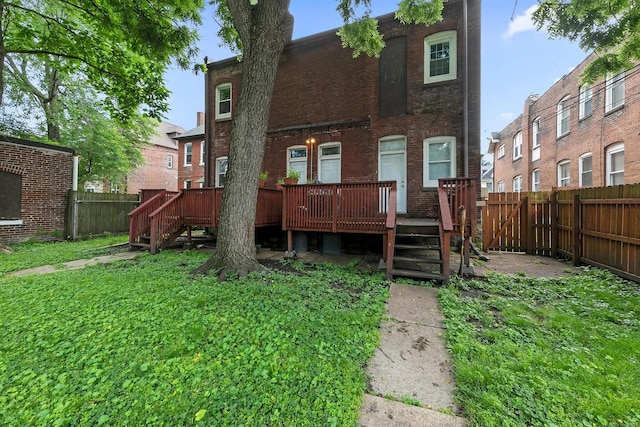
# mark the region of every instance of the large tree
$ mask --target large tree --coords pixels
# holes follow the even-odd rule
[[[198,37],[196,27],[200,22],[200,14],[205,0],[0,0],[0,105],[4,88],[4,74],[7,54],[19,54],[63,58],[73,70],[81,72],[95,89],[104,95],[103,101],[112,114],[125,119],[132,117],[142,108],[146,114],[157,118],[167,109],[169,92],[165,86],[162,77],[165,70],[175,61],[186,68],[197,52],[193,46]]]
[[[587,82],[592,82],[599,78],[604,77],[609,73],[614,73],[632,68],[640,59],[640,0],[544,0],[539,2],[539,7],[534,14],[533,18],[538,28],[546,28],[551,37],[562,37],[574,41],[578,41],[581,48],[586,51],[593,51],[597,54],[597,58],[585,68],[582,78]]]
[[[215,268],[223,279],[229,270],[241,275],[261,268],[256,258],[254,230],[258,188],[258,178],[264,154],[271,99],[280,57],[285,46],[292,38],[293,18],[289,12],[289,0],[212,0],[221,23],[220,37],[231,46],[236,48],[242,55],[242,77],[240,93],[234,112],[228,161],[228,169],[223,196],[216,253],[203,265],[203,270]],[[342,38],[343,46],[353,48],[355,57],[362,53],[377,56],[385,45],[378,31],[377,21],[369,16],[371,0],[339,0],[337,9],[346,24],[338,33]],[[399,10],[396,14],[397,19],[407,22],[430,24],[441,19],[444,0],[404,0],[399,3]],[[364,7],[364,14],[355,16],[359,6]]]

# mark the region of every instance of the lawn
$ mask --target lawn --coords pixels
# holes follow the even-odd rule
[[[187,426],[306,426],[355,425],[366,381],[363,368],[378,343],[378,326],[388,294],[388,284],[382,275],[328,265],[304,266],[295,263],[287,274],[276,271],[221,283],[210,277],[189,275],[189,271],[204,262],[208,255],[194,251],[181,252],[164,251],[156,256],[145,254],[134,260],[51,274],[0,278],[0,419],[3,425],[66,426]],[[52,245],[33,251],[21,251],[25,260],[36,255],[48,263],[57,247]]]
[[[602,271],[590,270],[571,278],[555,279],[538,279],[492,275],[485,280],[455,281],[452,286],[439,290],[439,296],[446,319],[447,343],[453,354],[459,400],[472,426],[640,426],[640,286]]]

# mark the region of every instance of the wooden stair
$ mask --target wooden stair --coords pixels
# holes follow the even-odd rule
[[[417,218],[403,219],[399,218],[396,223],[395,236],[391,260],[392,266],[390,270],[392,278],[397,276],[439,281],[446,285],[449,276],[444,268],[448,269],[448,245],[444,244],[439,221],[437,219]]]

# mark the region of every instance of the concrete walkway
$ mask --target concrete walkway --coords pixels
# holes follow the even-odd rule
[[[31,274],[46,274],[60,271],[78,269],[91,265],[102,264],[131,259],[136,257],[143,252],[123,252],[117,254],[101,256],[89,259],[82,259],[61,263],[62,268],[57,268],[52,265],[46,265],[8,273],[7,276],[23,276]]]

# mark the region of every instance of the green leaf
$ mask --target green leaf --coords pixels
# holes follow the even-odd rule
[[[204,417],[205,416],[207,411],[204,409],[200,409],[195,415],[195,421],[201,421]]]

